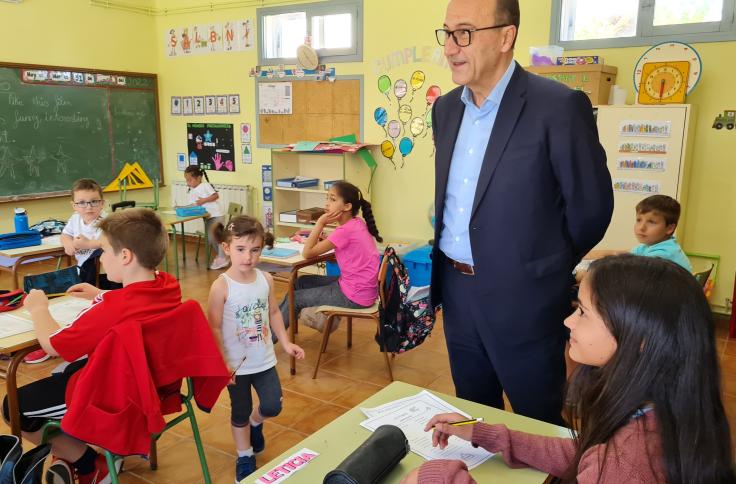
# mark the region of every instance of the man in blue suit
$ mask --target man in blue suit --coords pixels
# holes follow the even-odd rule
[[[603,237],[613,210],[612,186],[604,151],[600,144],[590,101],[583,92],[574,91],[556,82],[527,73],[512,58],[520,17],[518,0],[450,0],[443,29],[437,31],[437,40],[444,48],[457,88],[436,100],[432,115],[436,148],[435,235],[432,275],[432,301],[443,306],[444,329],[457,396],[502,409],[505,390],[514,412],[560,425],[565,373],[564,351],[566,336],[563,320],[571,312],[570,293],[573,266]]]

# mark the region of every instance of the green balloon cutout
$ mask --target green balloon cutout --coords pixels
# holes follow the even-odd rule
[[[380,93],[385,95],[387,91],[388,92],[391,87],[391,82],[390,78],[386,75],[383,75],[379,77],[378,82],[378,88]]]

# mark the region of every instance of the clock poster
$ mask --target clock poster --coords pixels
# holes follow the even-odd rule
[[[189,165],[197,165],[206,170],[224,171],[235,172],[233,130],[233,124],[207,123],[187,123],[187,140]]]

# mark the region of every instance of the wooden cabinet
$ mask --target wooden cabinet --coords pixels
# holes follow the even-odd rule
[[[324,207],[326,195],[328,191],[324,189],[324,181],[346,180],[360,188],[364,198],[370,201],[368,189],[371,178],[371,171],[359,155],[352,153],[324,153],[272,150],[272,169],[274,220],[274,234],[278,237],[292,236],[297,230],[304,228],[312,228],[313,224],[304,224],[280,221],[280,213],[314,207]],[[291,178],[298,176],[317,178],[319,182],[318,186],[306,188],[287,188],[278,186],[278,179]]]

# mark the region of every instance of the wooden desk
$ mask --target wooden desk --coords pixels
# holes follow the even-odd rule
[[[298,273],[299,269],[325,261],[334,260],[334,253],[325,254],[309,259],[305,259],[300,253],[289,258],[281,258],[265,256],[260,256],[260,262],[284,267],[285,271],[289,271],[288,288],[289,320],[290,318],[289,331],[289,336],[292,343],[295,343],[295,336],[298,331],[298,322],[295,314],[294,299],[294,286],[298,277]],[[294,357],[290,355],[290,371],[292,375],[296,375],[296,366]],[[276,248],[280,244],[275,244]]]
[[[177,234],[176,225],[179,224],[181,228],[182,250],[183,261],[186,261],[186,253],[184,227],[184,223],[190,221],[200,219],[205,221],[211,216],[207,213],[202,215],[190,216],[185,216],[181,217],[176,215],[175,210],[170,208],[162,208],[156,211],[164,224],[169,226],[172,231],[172,246],[174,251],[175,273],[177,280],[179,279],[178,254],[177,242],[176,240]],[[205,228],[204,233],[205,259],[207,268],[209,268],[210,262],[210,250],[208,240],[208,234]],[[164,260],[164,270],[168,273],[168,256]]]
[[[289,478],[289,483],[313,483],[322,482],[324,476],[341,462],[370,436],[371,432],[359,425],[366,417],[358,407],[373,407],[420,392],[422,388],[402,382],[394,382],[310,436],[267,463],[260,463],[259,469],[241,481],[241,484],[249,484],[299,450],[305,447],[320,454],[304,468]],[[513,429],[543,435],[562,437],[571,437],[568,429],[503,411],[437,392],[431,391],[442,399],[475,417],[483,417],[487,423],[502,423]],[[548,478],[547,474],[531,469],[512,469],[507,466],[500,455],[496,455],[471,471],[476,482],[487,483],[541,484]],[[382,482],[389,483],[397,483],[411,470],[426,461],[422,457],[410,452]]]
[[[11,360],[7,370],[6,381],[6,392],[8,400],[8,408],[10,420],[11,433],[21,438],[20,418],[17,389],[17,369],[25,356],[31,352],[40,349],[40,346],[33,331],[30,331],[0,339],[0,353],[11,356]],[[64,296],[50,301],[50,305],[58,303],[72,298],[72,296]],[[31,320],[28,315],[21,314],[22,308],[12,312],[24,319]]]
[[[30,259],[50,257],[62,257],[66,256],[63,245],[59,242],[55,242],[58,238],[52,239],[55,241],[50,241],[44,238],[41,245],[12,249],[0,250],[0,256],[10,258],[16,259],[12,267],[9,267],[0,265],[0,270],[4,271],[11,272],[13,283],[13,289],[17,289],[20,287],[17,273],[19,266]],[[69,257],[69,263],[71,266],[71,260]]]

